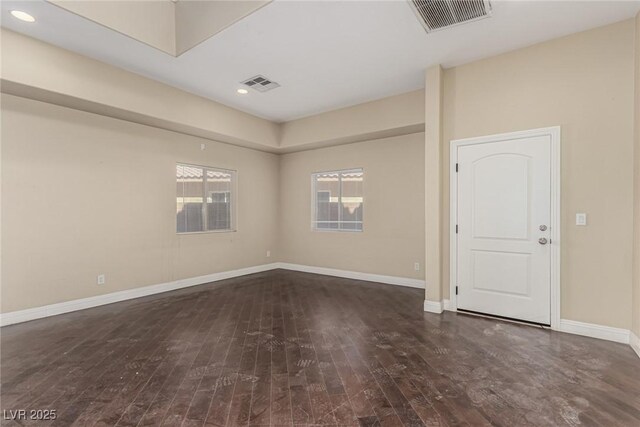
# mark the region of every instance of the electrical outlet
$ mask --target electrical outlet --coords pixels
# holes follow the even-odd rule
[[[104,274],[102,274],[97,276],[97,284],[100,285],[104,285],[106,281],[106,278]]]
[[[206,149],[206,145],[203,143],[201,143],[200,146],[201,151],[204,151]]]
[[[271,256],[271,252],[272,251],[268,250],[266,252],[266,257],[270,257]]]
[[[415,264],[414,262],[414,269],[415,271],[419,271],[420,269],[420,263],[416,262]]]
[[[587,214],[585,213],[576,213],[576,225],[581,226],[586,226],[587,224]]]

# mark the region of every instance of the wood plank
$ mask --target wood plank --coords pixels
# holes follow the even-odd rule
[[[640,360],[628,346],[484,318],[448,313],[437,315],[422,312],[424,294],[420,290],[303,273],[276,270],[2,328],[0,340],[2,372],[0,393],[1,409],[56,409],[59,418],[51,422],[2,420],[2,425],[183,426],[437,426],[640,426]]]

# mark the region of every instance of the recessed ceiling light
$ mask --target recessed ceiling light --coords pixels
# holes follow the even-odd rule
[[[16,18],[25,22],[29,22],[30,23],[35,22],[36,19],[31,15],[25,12],[17,10],[14,10],[9,13]]]
[[[241,89],[237,89],[237,93],[243,95],[248,93],[248,90],[247,89],[239,88]]]

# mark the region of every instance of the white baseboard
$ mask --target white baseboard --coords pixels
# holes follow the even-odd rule
[[[629,343],[631,347],[636,353],[640,358],[640,337],[632,332],[630,332],[630,341]]]
[[[285,269],[367,281],[420,288],[424,289],[426,283],[422,280],[349,271],[277,262],[268,264],[217,273],[191,278],[126,290],[33,308],[0,314],[0,326],[5,326],[90,308],[122,301],[166,292],[217,281],[277,269]]]
[[[0,314],[0,326],[4,326],[85,309],[127,300],[175,290],[236,277],[262,272],[279,268],[278,263],[262,265],[222,272],[191,278],[126,290],[85,298],[17,311]]]
[[[576,321],[561,318],[559,326],[556,330],[561,332],[574,334],[626,344],[630,344],[640,358],[640,338],[629,330],[625,329],[606,326]],[[446,299],[441,302],[425,301],[424,306],[424,311],[439,313],[443,310],[438,311],[440,306],[445,310],[457,311],[451,305],[451,301]]]
[[[319,267],[287,263],[277,263],[279,268],[296,271],[332,276],[380,283],[404,286],[423,289],[425,288],[425,281],[423,280],[401,277],[366,273],[341,270],[331,268]]]
[[[630,330],[612,327],[564,319],[560,319],[560,324],[557,330],[560,331],[595,338],[627,344],[630,344]]]
[[[425,300],[424,303],[424,311],[432,313],[439,314],[443,312],[443,302],[441,301],[433,301]]]
[[[424,300],[424,311],[427,312],[439,314],[445,311],[451,311],[451,305],[449,299],[445,299],[441,301],[434,301]]]
[[[0,314],[0,326],[4,326],[90,308],[122,301],[166,292],[241,276],[277,269],[283,269],[367,281],[425,289],[425,280],[348,271],[328,268],[277,262],[256,266],[222,272],[127,290],[33,308]],[[640,357],[640,338],[629,330],[569,320],[561,319],[558,331],[629,344]],[[439,314],[446,310],[451,310],[451,301],[446,299],[441,301],[424,301],[424,311]]]

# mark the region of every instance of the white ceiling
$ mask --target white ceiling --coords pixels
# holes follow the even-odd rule
[[[3,26],[79,53],[152,78],[253,114],[275,121],[285,121],[418,89],[424,87],[424,69],[438,63],[450,67],[561,36],[633,17],[640,9],[640,1],[493,1],[493,17],[431,34],[426,33],[405,1],[295,1],[277,0],[176,58],[43,1],[20,1],[2,0],[1,5]],[[251,92],[243,96],[235,94],[239,82],[260,73],[279,83],[281,87],[266,93]],[[28,24],[11,17],[8,12],[14,9],[26,10],[37,18],[37,23]]]

